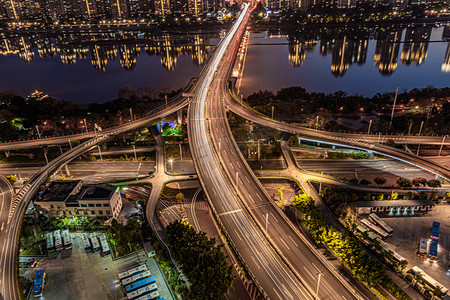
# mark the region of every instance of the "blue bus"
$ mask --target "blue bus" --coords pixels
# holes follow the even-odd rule
[[[149,284],[155,283],[156,281],[154,276],[149,276],[151,277],[144,278],[142,279],[125,286],[125,290],[128,294],[129,293],[135,290],[143,287]]]
[[[157,285],[156,283],[152,283],[152,284],[145,286],[134,291],[130,293],[127,293],[127,299],[141,300],[145,300],[152,299],[149,293],[150,293],[157,290]]]
[[[438,248],[438,241],[434,239],[431,242],[430,247],[430,251],[428,256],[428,260],[432,262],[436,262],[438,260],[438,256],[437,252]]]
[[[439,235],[440,223],[435,221],[434,220],[432,227],[430,237],[433,241],[434,238],[434,240],[438,240],[439,239]]]
[[[45,282],[45,274],[44,270],[38,270],[36,273],[36,274],[33,286],[33,291],[32,289],[33,295],[34,297],[38,297],[42,296]]]

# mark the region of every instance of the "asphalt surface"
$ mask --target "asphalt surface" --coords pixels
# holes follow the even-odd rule
[[[323,272],[319,292],[320,299],[357,299],[346,282],[339,280],[334,269],[317,257],[317,251],[303,240],[291,224],[275,206],[271,204],[267,194],[246,163],[233,139],[227,120],[223,100],[227,92],[226,85],[230,67],[233,61],[233,52],[237,50],[237,45],[226,38],[235,34],[234,27],[218,48],[205,76],[200,79],[198,89],[188,111],[188,131],[191,142],[191,152],[203,187],[226,232],[255,280],[270,299],[296,299],[300,298],[313,299],[318,281],[318,272]],[[268,216],[267,233],[264,226],[266,215]],[[240,34],[245,24],[241,24],[238,34]],[[232,39],[239,41],[240,36],[236,36]],[[228,45],[227,53],[222,49]]]
[[[17,247],[22,217],[29,202],[42,184],[47,180],[50,175],[60,170],[63,165],[78,157],[83,154],[92,150],[100,144],[108,141],[119,135],[144,127],[165,116],[172,114],[189,103],[189,99],[183,97],[168,107],[154,109],[154,113],[143,118],[97,133],[96,137],[81,144],[64,153],[41,169],[30,179],[13,199],[11,207],[8,213],[7,222],[5,229],[5,234],[1,236],[0,242],[1,248],[0,258],[1,284],[1,294],[5,299],[12,300],[19,300],[20,296],[17,285],[16,276]],[[37,147],[40,142],[36,142]]]
[[[302,127],[274,120],[263,115],[255,111],[243,104],[235,97],[227,97],[227,105],[231,111],[248,120],[262,125],[267,127],[274,128],[280,131],[300,135],[301,139],[326,144],[369,151],[383,156],[389,158],[395,159],[418,167],[450,180],[450,168],[446,167],[434,162],[410,153],[391,147],[383,145],[364,141],[364,135],[357,135],[353,137],[343,136],[342,133],[328,132]],[[413,137],[404,137],[404,139],[409,138]]]

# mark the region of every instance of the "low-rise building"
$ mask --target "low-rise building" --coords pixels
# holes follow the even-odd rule
[[[63,216],[69,217],[78,216],[89,216],[113,218],[116,219],[122,208],[122,200],[120,194],[113,186],[105,184],[95,184],[83,185],[79,179],[72,181],[52,181],[49,185],[37,198],[34,202],[37,211],[40,213],[62,217]]]

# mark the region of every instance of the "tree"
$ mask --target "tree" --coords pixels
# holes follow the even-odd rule
[[[405,260],[403,260],[398,263],[399,266],[402,270],[406,268],[408,264],[409,263]]]
[[[386,140],[385,144],[386,146],[395,147],[395,144],[394,140],[390,139]]]
[[[435,179],[430,179],[432,180],[428,180],[426,184],[430,187],[434,188],[432,189],[439,187],[441,187],[441,183],[440,181]]]
[[[182,194],[181,192],[177,194],[176,197],[177,202],[182,203],[185,198],[183,192]]]
[[[371,182],[370,181],[366,179],[362,179],[359,183],[364,186],[368,186]]]
[[[378,176],[374,178],[374,182],[379,186],[384,185],[386,183],[387,179],[384,177]]]
[[[412,181],[406,178],[401,177],[397,179],[397,182],[396,180],[398,186],[402,188],[408,188],[412,187]]]
[[[278,184],[276,193],[279,197],[281,202],[283,199],[283,191],[282,191],[284,187],[282,186],[284,185],[279,185]]]
[[[15,175],[8,175],[10,176],[6,176],[7,180],[12,184],[16,182],[17,180],[17,176]]]
[[[425,186],[427,182],[427,179],[423,177],[416,177],[412,180],[412,184],[417,187],[421,186],[419,185]]]
[[[190,225],[176,221],[168,225],[166,229],[169,237],[169,240],[174,252],[191,284],[191,288],[189,292],[189,299],[209,300],[210,299],[220,299],[223,295],[227,293],[232,284],[234,278],[233,267],[227,263],[226,257],[221,250],[221,246],[215,246],[216,242],[215,238],[208,238],[204,232],[197,233]]]
[[[351,178],[350,180],[349,178],[349,183],[354,184],[354,185],[358,184],[359,180],[356,178]]]
[[[392,200],[397,200],[398,198],[398,193],[397,192],[393,192],[391,196]]]

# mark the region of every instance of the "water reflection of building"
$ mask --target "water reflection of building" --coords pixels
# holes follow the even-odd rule
[[[450,72],[450,26],[445,26],[442,35],[442,40],[448,42],[445,55],[444,60],[441,67],[441,71],[446,73]]]
[[[89,49],[92,64],[94,68],[100,71],[105,71],[109,61],[116,59],[117,55],[117,48],[113,45],[91,45]],[[128,69],[130,64],[129,60],[129,56],[125,55],[124,63],[122,66],[126,65]],[[134,68],[135,60],[133,65],[132,68]],[[122,57],[121,59],[121,65],[122,63]]]
[[[33,49],[37,49],[38,55],[42,58],[50,58],[54,57],[58,54],[62,63],[69,65],[75,64],[78,59],[84,60],[90,57],[93,67],[100,71],[105,71],[109,61],[116,59],[119,55],[121,66],[127,70],[131,70],[135,68],[136,64],[136,59],[140,52],[140,46],[134,43],[127,43],[126,40],[136,40],[138,32],[132,31],[127,32],[123,31],[117,32],[94,32],[62,33],[54,37],[46,34],[21,37],[14,36],[10,37],[0,35],[0,54],[5,55],[17,55],[22,59],[26,61],[32,61],[34,57]],[[151,36],[145,37],[152,40],[145,47],[146,52],[150,55],[156,55],[160,57],[162,65],[169,70],[174,70],[179,57],[182,55],[190,55],[193,61],[197,65],[201,65],[205,63],[209,53],[208,36],[199,34],[182,38],[172,37],[168,34],[161,36]],[[117,39],[122,41],[118,47],[115,43]]]
[[[317,43],[317,40],[313,40],[301,41],[298,38],[294,37],[290,37],[288,40],[289,44],[288,49],[289,47],[289,54],[288,58],[289,60],[289,64],[295,67],[300,66],[304,63],[306,56],[306,52],[314,49]]]
[[[38,37],[36,43],[37,43],[38,53],[41,58],[51,58],[55,56],[56,54],[56,49],[51,38],[49,37]]]
[[[120,65],[126,70],[132,70],[135,68],[136,64],[136,59],[140,52],[140,46],[136,44],[124,44],[119,46]]]
[[[408,27],[406,30],[401,57],[401,62],[406,65],[410,65],[411,63],[415,65],[420,65],[426,60],[429,41],[430,39],[432,28],[430,25],[425,27],[420,27],[414,28]]]
[[[385,38],[381,38],[377,39],[375,52],[374,59],[374,65],[379,68],[379,72],[385,75],[390,75],[396,70],[397,66],[398,57],[401,38],[401,30],[396,30],[389,33]]]

